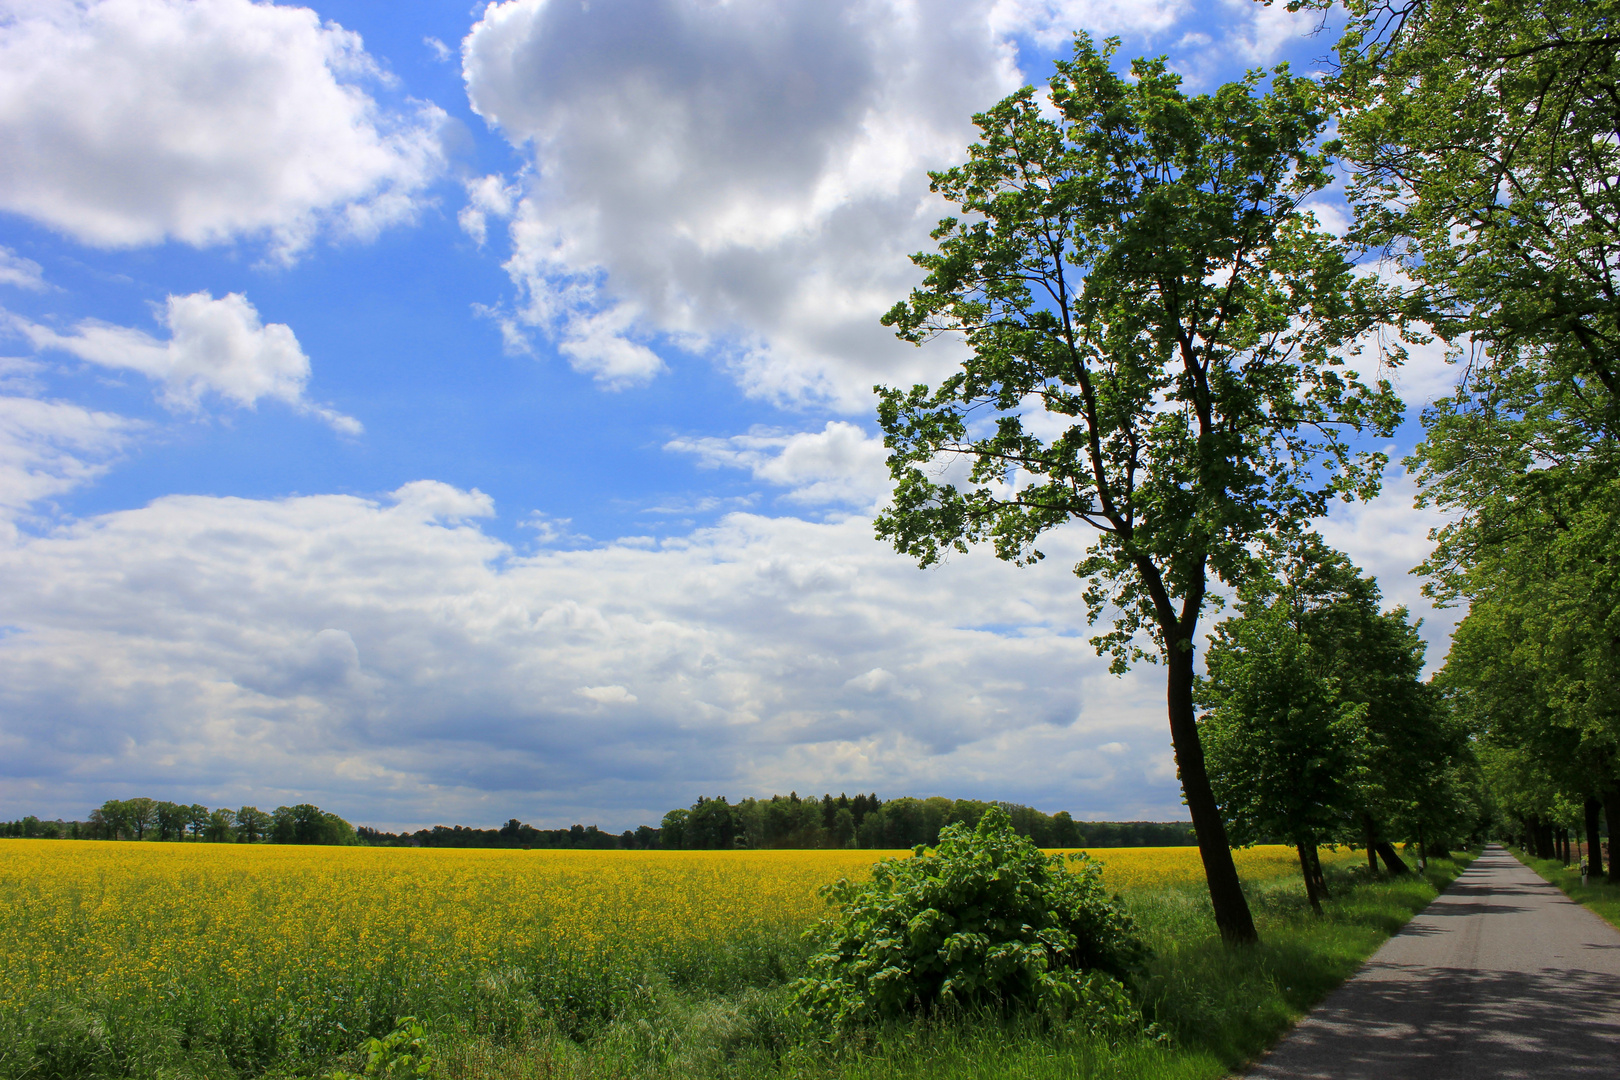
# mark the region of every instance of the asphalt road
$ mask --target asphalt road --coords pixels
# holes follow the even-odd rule
[[[1572,901],[1495,845],[1303,1021],[1246,1075],[1271,1080],[1495,1080],[1499,1078],[1620,1078],[1620,932]]]

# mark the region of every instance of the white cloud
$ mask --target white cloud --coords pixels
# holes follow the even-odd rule
[[[1377,577],[1383,590],[1385,606],[1406,605],[1414,618],[1423,618],[1422,636],[1428,644],[1427,671],[1435,671],[1444,661],[1452,631],[1465,612],[1458,608],[1437,609],[1421,592],[1423,580],[1411,573],[1434,549],[1428,533],[1446,522],[1446,518],[1432,508],[1419,511],[1413,506],[1418,489],[1411,477],[1394,467],[1386,475],[1381,494],[1369,503],[1335,504],[1326,518],[1315,523],[1327,543],[1346,553],[1364,571]]]
[[[582,687],[575,690],[575,694],[601,705],[625,705],[637,703],[638,698],[621,685],[610,685],[595,687]]]
[[[829,421],[820,432],[788,433],[760,427],[745,435],[671,440],[664,449],[695,455],[702,466],[749,469],[755,479],[790,489],[789,500],[805,504],[848,503],[867,508],[887,495],[890,484],[882,438],[868,436],[858,425],[841,421]]]
[[[999,35],[1028,35],[1044,47],[1051,48],[1067,41],[1076,30],[1084,29],[1100,35],[1149,36],[1169,30],[1191,7],[1189,0],[996,0],[990,12],[991,29]]]
[[[505,219],[511,217],[520,191],[515,185],[509,185],[501,175],[487,175],[480,178],[467,180],[464,184],[468,195],[468,203],[458,214],[458,222],[464,231],[481,247],[486,242],[488,218]]]
[[[426,35],[423,39],[423,44],[427,46],[437,60],[442,63],[448,63],[455,55],[454,51],[438,38]]]
[[[701,794],[823,789],[995,795],[1083,813],[1153,818],[1179,815],[1173,779],[1147,779],[1165,739],[1156,670],[1120,681],[1108,675],[1072,622],[1084,607],[1067,566],[1077,535],[1054,536],[1051,564],[1025,571],[979,556],[924,573],[875,542],[865,517],[822,523],[738,514],[676,541],[622,543],[521,557],[472,522],[492,509],[487,496],[421,481],[383,500],[321,495],[272,501],[175,496],[0,546],[0,685],[0,735],[10,774],[0,810],[79,814],[106,797],[138,791],[219,805],[310,800],[368,822],[595,820],[615,828],[646,821]],[[1113,740],[1145,750],[1106,756],[1090,748]]]
[[[238,406],[251,409],[264,398],[281,400],[299,411],[317,416],[343,434],[358,435],[363,429],[357,420],[310,401],[305,394],[311,365],[290,327],[280,323],[262,324],[256,308],[241,294],[232,293],[216,300],[207,291],[183,296],[169,296],[160,319],[172,334],[164,341],[142,331],[92,320],[78,324],[70,334],[61,334],[39,324],[16,320],[15,325],[39,349],[60,350],[105,367],[134,370],[163,385],[162,400],[172,409],[197,411],[206,392],[212,392]]]
[[[19,255],[8,247],[0,246],[0,284],[37,291],[46,288],[42,275],[42,267],[37,263]]]
[[[512,255],[506,266],[523,293],[516,315],[558,341],[571,362],[615,386],[652,377],[661,367],[652,346],[717,354],[750,393],[775,400],[824,399],[848,410],[865,407],[874,380],[920,377],[929,358],[895,342],[876,318],[917,280],[906,256],[922,247],[942,207],[927,192],[926,170],[961,160],[973,133],[968,118],[1020,84],[1012,47],[991,34],[989,2],[923,7],[907,3],[801,0],[746,6],[665,0],[637,9],[517,0],[489,7],[463,45],[464,71],[473,108],[533,157],[534,169],[511,225]]]
[[[443,164],[438,132],[444,113],[422,102],[409,115],[387,111],[362,86],[389,81],[354,34],[306,9],[238,0],[87,0],[75,3],[0,0],[0,208],[34,219],[91,246],[124,247],[176,239],[192,245],[218,244],[241,236],[267,236],[280,260],[293,258],[323,226],[364,239],[413,215]]]
[[[15,535],[9,519],[39,501],[64,493],[97,478],[126,447],[141,424],[116,415],[92,410],[68,402],[40,400],[32,396],[0,396],[0,513],[0,538]],[[0,361],[0,370],[17,365]]]

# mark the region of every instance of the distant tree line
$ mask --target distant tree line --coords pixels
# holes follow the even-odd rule
[[[1018,832],[1044,847],[1182,846],[1195,843],[1190,823],[1125,822],[1113,823],[1077,822],[1066,810],[1050,815],[1020,804],[939,797],[881,800],[875,795],[801,797],[794,792],[765,799],[748,798],[731,805],[725,797],[701,798],[689,808],[668,811],[658,831],[658,846],[671,849],[766,848],[840,848],[893,849],[936,844],[941,827],[961,821],[973,827],[992,805],[1007,810]]]
[[[0,837],[150,841],[196,841],[218,843],[258,843],[352,845],[359,842],[355,828],[345,820],[314,805],[281,806],[268,813],[250,805],[234,809],[212,809],[200,804],[186,804],[143,798],[108,800],[90,814],[88,821],[43,821],[32,815],[13,822],[0,823]]]
[[[403,847],[619,850],[772,848],[783,849],[851,848],[897,849],[936,844],[942,827],[960,822],[973,827],[992,805],[1007,810],[1017,831],[1043,847],[1133,847],[1188,846],[1197,843],[1190,822],[1078,822],[1065,810],[1051,815],[1016,803],[930,797],[881,800],[876,794],[804,797],[793,792],[764,799],[746,798],[732,805],[725,797],[701,797],[691,807],[667,812],[658,828],[645,825],[618,834],[580,823],[565,829],[541,829],[513,818],[498,829],[439,825],[410,832],[392,833],[350,823],[313,805],[283,806],[267,813],[249,805],[233,811],[150,799],[108,800],[84,822],[44,821],[34,816],[0,824],[0,837],[306,844],[350,844]]]
[[[540,829],[514,818],[498,829],[440,825],[412,832],[390,833],[363,826],[357,830],[359,843],[373,846],[471,848],[534,848],[603,850],[610,849],[646,849],[659,847],[659,830],[646,826],[616,834],[602,830],[594,824],[587,826],[576,824],[566,829]]]

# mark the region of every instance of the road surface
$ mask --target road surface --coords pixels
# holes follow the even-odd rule
[[[1439,897],[1386,944],[1353,977],[1334,992],[1246,1075],[1267,1080],[1454,1080],[1620,1078],[1620,933],[1494,845],[1490,847]]]

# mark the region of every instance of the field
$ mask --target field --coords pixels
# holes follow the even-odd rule
[[[428,1017],[441,1037],[443,1062],[457,1075],[546,1075],[779,1070],[793,1064],[799,1035],[783,1012],[783,987],[803,962],[799,933],[824,910],[815,890],[831,879],[862,876],[881,851],[667,852],[470,851],[42,841],[0,842],[0,1077],[315,1074],[345,1059],[365,1035],[383,1033],[401,1013]],[[1176,954],[1187,936],[1208,938],[1195,848],[1099,850],[1108,881],[1134,903],[1161,956]],[[1239,866],[1260,912],[1297,908],[1298,878],[1291,848],[1239,851]],[[1322,853],[1337,874],[1356,860],[1348,852]],[[43,1061],[38,1049],[48,1043],[57,1062]],[[1166,998],[1160,1006],[1168,1018],[1180,1006]]]

